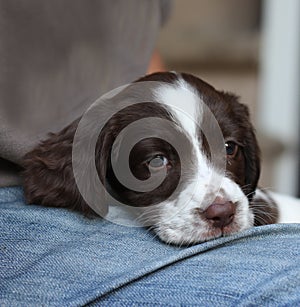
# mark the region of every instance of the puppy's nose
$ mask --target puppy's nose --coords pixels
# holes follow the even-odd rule
[[[212,222],[213,226],[218,228],[222,228],[228,225],[233,221],[236,210],[236,206],[230,201],[220,200],[222,199],[217,198],[214,203],[209,206],[203,213],[204,217],[209,221]]]

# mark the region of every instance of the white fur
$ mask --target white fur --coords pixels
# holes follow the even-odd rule
[[[279,213],[279,219],[278,223],[300,223],[300,199],[295,198],[290,196],[277,193],[270,193],[271,195],[278,205]]]
[[[197,129],[196,123],[201,119],[201,110],[199,109],[201,105],[200,100],[195,90],[187,83],[183,79],[179,78],[177,82],[173,84],[165,84],[156,89],[154,94],[157,101],[166,105],[172,109],[174,116],[184,129],[187,134],[194,139],[196,135]]]

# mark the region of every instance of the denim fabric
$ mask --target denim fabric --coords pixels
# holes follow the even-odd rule
[[[143,228],[132,228],[116,225],[100,219],[91,220],[68,210],[25,205],[21,188],[1,188],[0,193],[0,306],[72,306],[88,304],[95,306],[119,306],[158,305],[181,306],[197,305],[204,306],[252,306],[256,305],[275,306],[300,306],[300,224],[274,225],[254,228],[239,234],[214,240],[188,248],[169,246],[156,239],[154,235]]]

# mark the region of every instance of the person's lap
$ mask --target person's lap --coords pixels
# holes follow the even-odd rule
[[[91,220],[67,210],[24,205],[21,188],[1,188],[0,193],[0,305],[80,305],[84,304],[105,305],[159,304],[166,305],[243,305],[249,304],[292,305],[300,302],[300,224],[274,225],[254,228],[230,237],[225,237],[188,248],[169,246],[161,242],[150,232],[143,228],[119,226],[100,219]]]

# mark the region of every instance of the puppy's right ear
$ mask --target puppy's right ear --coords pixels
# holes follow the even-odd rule
[[[97,214],[87,203],[82,196],[77,186],[73,171],[72,158],[73,139],[78,125],[79,120],[78,119],[58,133],[53,133],[49,134],[49,138],[42,142],[35,148],[24,156],[22,165],[24,169],[22,173],[25,198],[28,203],[33,204],[38,204],[53,207],[62,207],[81,212],[88,216],[93,216]]]

